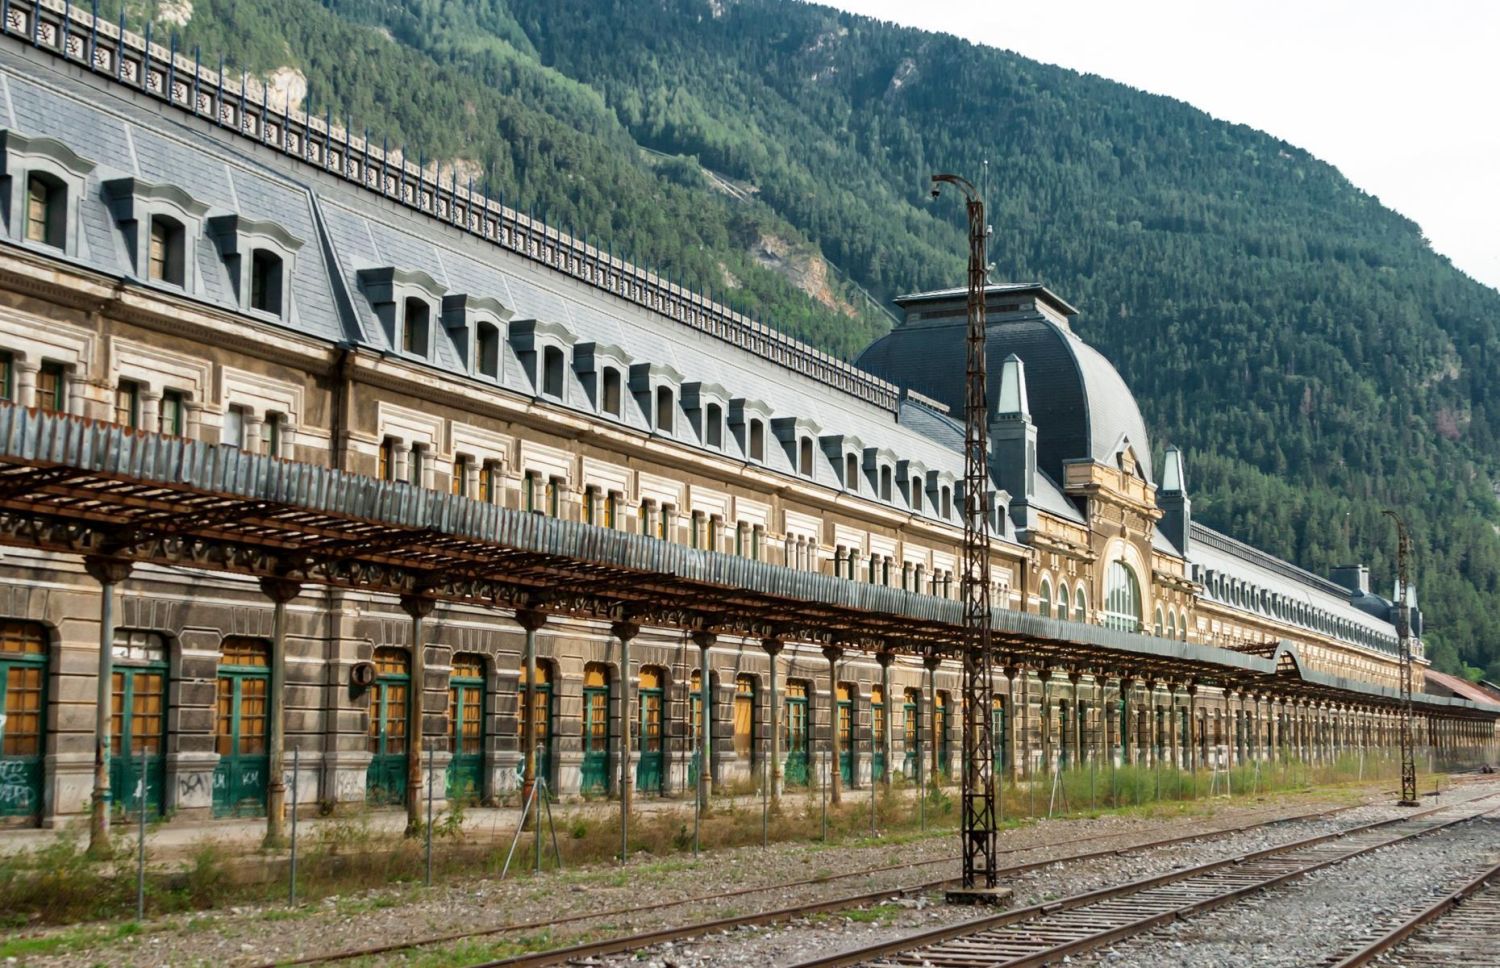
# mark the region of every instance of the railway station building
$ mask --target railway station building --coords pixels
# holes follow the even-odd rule
[[[445,778],[440,795],[492,803],[518,788],[525,710],[535,726],[536,773],[556,796],[672,795],[697,782],[700,767],[723,789],[805,784],[827,749],[845,786],[955,774],[961,752],[960,666],[943,642],[960,609],[964,291],[919,292],[900,298],[901,323],[848,364],[492,200],[333,126],[251,99],[238,83],[71,11],[11,0],[0,46],[0,824],[65,825],[87,816],[96,785],[95,710],[110,703],[110,790],[145,789],[152,813],[187,818],[263,815],[273,778],[270,736],[281,723],[304,804],[402,803],[421,756]],[[1407,619],[1415,652],[1419,739],[1457,762],[1493,749],[1500,706],[1458,694],[1422,695],[1421,618],[1414,595],[1395,603],[1359,563],[1318,576],[1192,520],[1191,456],[1151,438],[1131,391],[1111,364],[1073,331],[1074,306],[1042,284],[1005,284],[989,290],[992,573],[998,655],[994,720],[998,768],[1018,778],[1088,760],[1214,765],[1280,755],[1327,756],[1396,743],[1399,621]],[[101,629],[108,629],[108,689],[101,689]]]

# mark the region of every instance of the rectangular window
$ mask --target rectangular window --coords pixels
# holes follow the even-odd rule
[[[262,453],[275,457],[280,456],[281,444],[281,414],[268,413],[262,425],[261,431]]]
[[[583,522],[592,525],[597,524],[596,503],[598,496],[597,488],[587,487],[584,493],[582,505]]]
[[[605,498],[604,515],[604,527],[612,529],[617,527],[618,506],[619,500],[618,494],[611,493]]]
[[[13,375],[14,371],[12,354],[8,353],[0,353],[0,400],[13,401]]]
[[[243,443],[244,425],[245,414],[243,408],[236,406],[230,406],[225,412],[221,429],[220,439],[221,445],[237,448],[241,447]]]
[[[394,457],[394,441],[387,439],[382,442],[378,452],[378,462],[377,475],[380,480],[387,481],[393,480],[395,464]]]
[[[500,493],[500,487],[498,475],[498,469],[494,462],[486,462],[481,469],[479,477],[479,489],[478,500],[484,503],[495,503]]]
[[[140,386],[132,381],[122,381],[118,383],[115,397],[114,422],[123,427],[138,429],[140,414]]]
[[[167,435],[181,436],[184,432],[185,418],[185,400],[181,391],[167,390],[163,393],[160,409],[160,432]]]
[[[547,483],[547,514],[554,518],[560,517],[560,494],[562,489],[560,480],[551,477]]]
[[[424,447],[419,444],[412,444],[409,454],[409,470],[408,483],[415,487],[422,487],[425,452]]]
[[[65,367],[60,363],[48,361],[42,363],[37,376],[36,397],[36,406],[45,412],[62,413],[65,409]]]
[[[467,482],[470,459],[462,454],[454,458],[451,479],[451,493],[456,496],[467,496],[468,486]]]

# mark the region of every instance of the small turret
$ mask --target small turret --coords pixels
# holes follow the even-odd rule
[[[1036,460],[1037,432],[1030,415],[1024,363],[1016,354],[1010,354],[1002,364],[996,410],[990,422],[991,450],[991,467],[1000,487],[1010,495],[1010,517],[1015,527],[1023,529],[1028,526],[1028,509],[1036,494]]]
[[[1161,483],[1157,493],[1157,503],[1163,514],[1159,527],[1184,558],[1188,556],[1191,525],[1191,501],[1187,494],[1182,452],[1174,445],[1166,451]]]

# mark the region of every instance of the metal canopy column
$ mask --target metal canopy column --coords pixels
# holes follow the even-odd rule
[[[284,765],[286,706],[286,665],[285,642],[286,605],[300,593],[301,583],[287,579],[262,577],[260,581],[261,591],[273,601],[273,616],[269,682],[270,697],[268,743],[267,827],[263,845],[269,847],[280,847],[284,839],[286,786]]]
[[[515,619],[525,632],[525,653],[523,658],[525,681],[523,690],[518,690],[518,716],[520,720],[523,763],[523,776],[521,794],[523,804],[529,800],[537,780],[537,732],[535,719],[536,709],[535,697],[537,684],[536,647],[535,633],[547,623],[548,615],[533,609],[521,609],[516,612]]]
[[[406,802],[407,810],[407,836],[416,836],[422,830],[424,795],[423,757],[425,753],[426,659],[423,622],[433,609],[435,603],[431,597],[403,594],[400,605],[411,618],[412,638],[411,687],[412,694],[408,701]]]
[[[770,709],[768,718],[770,734],[769,791],[772,802],[778,804],[781,788],[780,731],[780,710],[778,702],[778,657],[784,646],[781,640],[773,638],[764,638],[762,642],[762,646],[767,655],[769,666],[769,697]]]
[[[100,645],[97,666],[97,704],[95,714],[95,768],[88,853],[97,856],[108,851],[110,790],[109,785],[113,670],[114,609],[115,587],[129,576],[132,566],[130,562],[106,557],[89,556],[84,559],[85,569],[101,585],[100,628]],[[144,775],[139,782],[146,784]]]
[[[828,700],[830,735],[830,752],[827,782],[829,786],[831,805],[838,806],[841,802],[840,730],[838,700],[838,683],[837,664],[843,653],[841,647],[830,645],[823,648],[823,654],[829,665],[829,680]],[[851,778],[853,768],[851,763]]]
[[[716,641],[716,635],[710,631],[698,630],[692,636],[700,651],[700,704],[702,723],[698,777],[698,794],[700,801],[706,804],[712,793],[713,757],[712,725],[713,719],[713,696],[710,667],[710,650]]]
[[[611,624],[611,632],[620,642],[618,718],[619,756],[619,781],[621,844],[621,864],[628,862],[628,834],[633,788],[631,764],[631,699],[630,684],[632,680],[630,664],[630,644],[640,631],[640,625],[627,621],[617,621]]]

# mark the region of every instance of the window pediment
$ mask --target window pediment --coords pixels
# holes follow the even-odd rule
[[[630,368],[630,379],[631,389],[636,392],[649,392],[659,386],[666,385],[677,391],[683,384],[683,374],[669,365],[661,363],[634,363]]]
[[[594,373],[605,366],[613,366],[623,372],[628,372],[633,364],[633,357],[617,345],[594,342],[577,344],[574,353],[574,369],[581,374]]]

